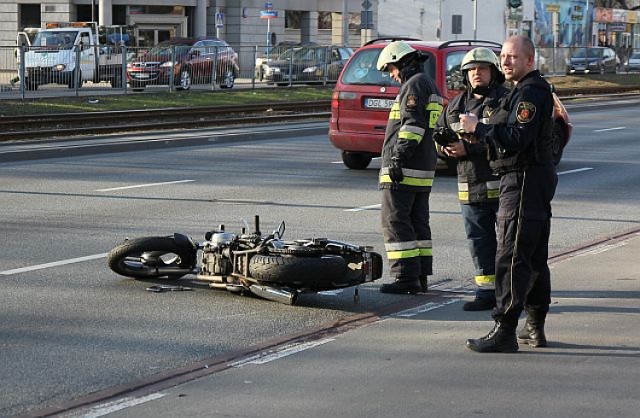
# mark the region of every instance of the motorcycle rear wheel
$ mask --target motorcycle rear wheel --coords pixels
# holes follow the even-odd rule
[[[159,274],[157,268],[168,269],[172,268],[181,269],[193,268],[196,261],[196,253],[191,249],[177,244],[172,237],[145,237],[130,240],[112,249],[107,256],[107,262],[112,271],[120,275],[137,279],[166,277],[170,279],[177,279],[187,274],[181,272],[173,274]]]
[[[252,257],[249,263],[249,271],[251,276],[259,281],[310,286],[338,282],[344,277],[347,271],[347,262],[343,257],[336,255],[326,255],[319,257],[302,257],[294,255],[272,255],[256,255]]]

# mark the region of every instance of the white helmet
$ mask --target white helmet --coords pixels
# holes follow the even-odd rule
[[[404,41],[395,41],[388,44],[381,52],[378,58],[377,64],[376,66],[379,71],[387,71],[387,64],[393,64],[398,63],[404,57],[417,51],[413,48]]]

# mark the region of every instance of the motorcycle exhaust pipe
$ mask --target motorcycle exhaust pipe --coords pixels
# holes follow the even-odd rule
[[[297,290],[285,288],[280,288],[262,285],[252,284],[250,287],[250,291],[257,296],[266,299],[273,301],[290,305],[294,305],[297,301],[298,294]]]
[[[193,274],[197,272],[197,269],[187,268],[162,267],[158,268],[156,268],[156,274],[159,275],[175,275],[180,274],[184,275],[189,274]]]

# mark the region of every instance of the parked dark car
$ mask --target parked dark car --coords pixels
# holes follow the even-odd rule
[[[304,43],[292,41],[281,41],[277,45],[266,48],[262,51],[259,51],[256,60],[256,66],[255,71],[256,77],[259,81],[263,81],[265,70],[265,64],[277,59],[281,55],[291,49],[296,48],[296,49],[302,46],[311,46],[316,44],[314,43]]]
[[[608,73],[617,73],[620,68],[620,60],[617,56],[615,51],[611,48],[605,47],[591,47],[587,48],[578,48],[573,51],[569,59],[567,67],[567,74],[582,73],[586,74],[593,73],[601,74]]]
[[[380,156],[390,109],[400,89],[400,85],[385,72],[381,72],[376,69],[376,63],[381,50],[390,42],[397,39],[375,39],[360,47],[351,58],[338,78],[332,97],[329,131],[329,141],[342,152],[342,159],[345,166],[351,169],[366,169],[373,158]],[[477,40],[426,41],[404,38],[411,46],[429,56],[425,64],[425,72],[432,77],[446,100],[451,99],[465,88],[462,82],[461,61],[467,52],[476,47],[488,47],[498,54],[502,45],[494,42]],[[554,93],[553,159],[556,164],[560,161],[563,151],[571,136],[572,128],[567,111]],[[456,161],[440,154],[439,168],[447,168],[454,173]]]
[[[149,85],[168,85],[171,81],[171,74],[173,74],[173,83],[178,89],[187,90],[194,84],[202,84],[214,82],[224,88],[232,88],[239,73],[239,68],[237,62],[237,53],[225,41],[214,38],[174,38],[162,42],[152,48],[143,55],[135,59],[127,65],[127,78],[132,89],[140,90]]]
[[[268,83],[275,83],[279,85],[285,85],[291,82],[303,82],[308,83],[329,81],[327,82],[335,82],[346,62],[353,54],[353,50],[348,47],[332,45],[328,46],[304,46],[291,48],[282,53],[276,60],[263,64],[264,78]]]

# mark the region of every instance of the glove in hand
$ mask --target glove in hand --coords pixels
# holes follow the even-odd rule
[[[401,182],[404,178],[404,176],[402,170],[402,166],[400,161],[394,157],[392,160],[390,165],[388,169],[389,171],[389,175],[390,179],[394,182]]]
[[[448,146],[451,142],[458,142],[460,139],[458,135],[452,130],[448,128],[442,127],[434,130],[433,135],[433,140],[438,144],[444,147]]]

